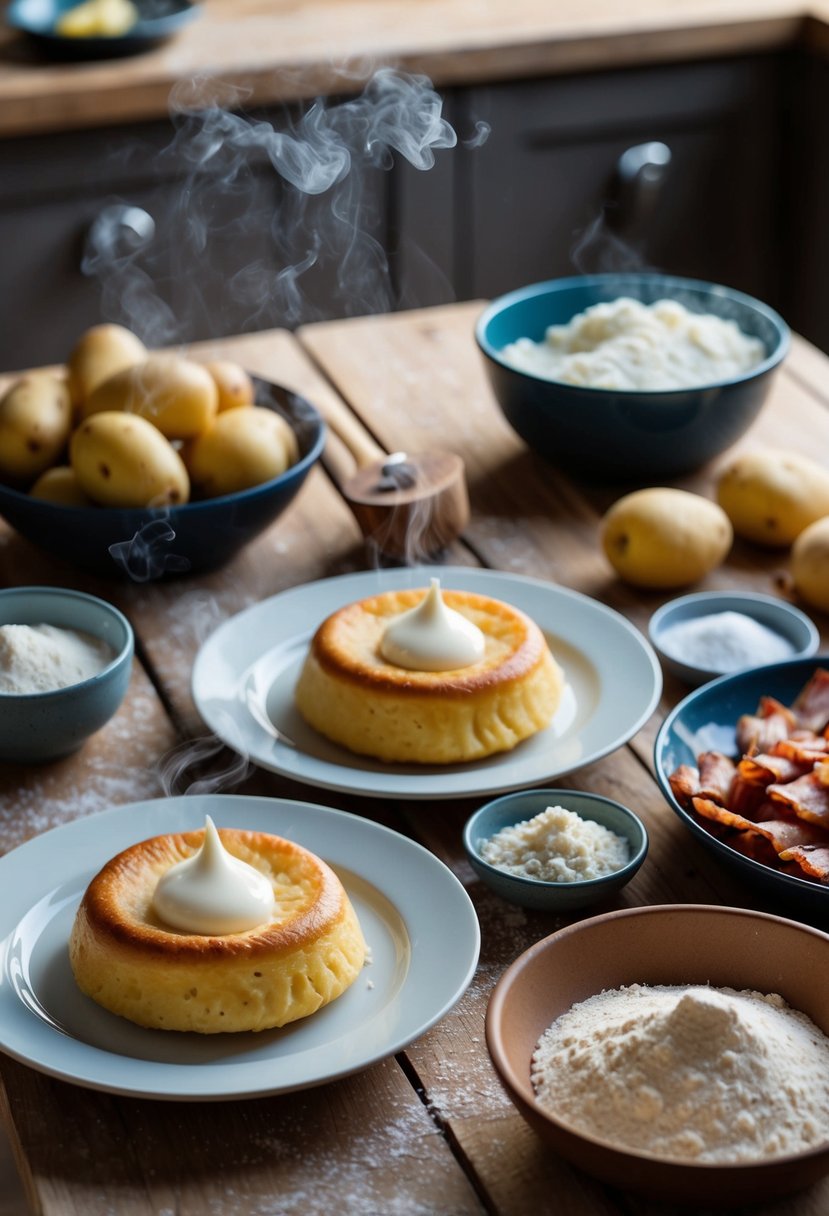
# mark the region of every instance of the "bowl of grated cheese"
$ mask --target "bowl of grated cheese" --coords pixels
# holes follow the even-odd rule
[[[540,789],[509,793],[482,806],[466,823],[463,836],[464,847],[474,871],[493,891],[510,902],[536,910],[563,911],[585,907],[614,895],[633,878],[647,855],[648,837],[643,823],[631,810],[612,800],[590,792],[562,789]]]
[[[539,941],[509,966],[492,993],[486,1015],[486,1039],[492,1061],[518,1110],[543,1140],[571,1163],[616,1187],[698,1209],[767,1201],[818,1182],[829,1172],[829,935],[807,925],[752,910],[704,905],[669,905],[631,908],[585,919]],[[815,1212],[826,1210],[826,1182],[812,1198]]]

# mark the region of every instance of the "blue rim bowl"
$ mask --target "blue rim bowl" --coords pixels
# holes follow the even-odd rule
[[[585,907],[615,894],[631,880],[645,860],[648,848],[648,837],[644,824],[633,812],[621,804],[603,796],[583,791],[557,788],[525,790],[504,795],[485,804],[466,821],[463,833],[463,844],[472,867],[485,884],[509,902],[537,910],[561,912]],[[630,859],[624,867],[600,878],[570,882],[550,882],[509,874],[484,860],[480,852],[482,843],[504,828],[527,820],[554,805],[560,805],[627,838],[630,848]]]
[[[790,331],[781,317],[767,305],[735,289],[691,279],[652,273],[614,273],[558,279],[525,286],[491,302],[477,321],[475,335],[493,391],[507,421],[533,451],[567,470],[598,478],[629,481],[656,476],[660,480],[696,469],[731,446],[752,425],[765,400],[775,371],[790,348]],[[666,296],[679,301],[691,311],[735,320],[744,332],[763,341],[767,356],[757,367],[744,374],[697,388],[666,391],[610,390],[570,385],[539,377],[512,367],[502,356],[503,347],[523,336],[539,342],[550,325],[566,323],[592,305],[610,301],[628,295],[649,304]]]
[[[139,18],[133,26],[121,34],[110,36],[71,37],[57,32],[57,22],[65,12],[78,6],[81,0],[11,0],[5,15],[6,24],[25,33],[39,49],[52,58],[70,60],[95,59],[125,56],[146,50],[175,34],[200,14],[202,6],[194,0],[142,0],[138,3]]]
[[[0,513],[19,533],[45,551],[76,565],[99,573],[117,575],[141,582],[214,569],[223,565],[265,529],[288,507],[323,450],[326,428],[318,411],[306,400],[286,388],[254,378],[257,404],[274,410],[288,422],[297,437],[300,459],[277,478],[237,493],[163,508],[72,507],[36,499],[11,487],[0,485]]]
[[[649,621],[648,632],[650,640],[667,669],[687,684],[696,685],[733,673],[693,664],[678,658],[662,649],[662,638],[667,629],[680,623],[724,612],[737,612],[746,615],[775,632],[792,645],[791,658],[807,657],[816,653],[820,643],[819,631],[810,618],[801,610],[781,599],[760,593],[711,591],[691,594],[670,600],[654,612]],[[745,666],[756,667],[756,662]]]
[[[107,643],[113,651],[113,658],[99,673],[84,681],[53,691],[26,694],[0,693],[0,760],[15,762],[41,762],[57,759],[76,750],[114,715],[123,701],[131,678],[134,647],[133,631],[126,617],[110,603],[95,596],[71,590],[42,586],[31,586],[0,590],[0,624],[48,624],[87,633]]]
[[[668,714],[658,732],[654,746],[654,762],[657,781],[668,804],[692,835],[726,866],[772,899],[778,899],[807,913],[829,913],[829,887],[776,870],[736,851],[702,827],[676,799],[670,786],[669,775],[681,764],[696,765],[697,755],[706,750],[717,750],[736,758],[736,722],[743,713],[755,713],[761,695],[771,695],[785,704],[791,704],[817,667],[829,665],[829,655],[815,655],[723,676],[691,692]]]

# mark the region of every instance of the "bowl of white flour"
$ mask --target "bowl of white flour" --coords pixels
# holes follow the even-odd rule
[[[36,586],[0,590],[0,761],[37,762],[53,760],[75,751],[114,715],[125,697],[131,675],[134,641],[132,629],[124,615],[106,601],[87,594],[59,588]]]
[[[668,905],[631,908],[578,922],[535,944],[509,967],[496,986],[487,1010],[486,1035],[491,1058],[514,1103],[538,1134],[569,1161],[618,1188],[697,1208],[729,1207],[775,1198],[816,1182],[829,1172],[829,935],[798,922],[745,909],[700,905]]]

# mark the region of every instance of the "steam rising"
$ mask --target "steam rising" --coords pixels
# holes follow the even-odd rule
[[[293,325],[333,314],[348,315],[389,311],[396,303],[384,247],[382,174],[399,155],[420,171],[433,167],[437,151],[456,146],[457,134],[442,115],[442,101],[427,78],[382,68],[371,77],[360,95],[332,105],[317,101],[278,130],[268,121],[239,112],[246,98],[240,91],[200,79],[177,87],[170,98],[175,137],[156,159],[160,178],[173,175],[182,180],[172,210],[148,218],[141,210],[115,201],[102,213],[90,234],[82,270],[101,281],[105,317],[129,326],[150,346],[274,325]],[[196,262],[207,291],[202,299],[193,284],[191,270]],[[480,123],[470,143],[482,143],[488,130]],[[267,251],[263,253],[262,231],[268,233]]]
[[[247,777],[253,767],[239,740],[233,738],[233,725],[228,718],[225,728],[229,731],[230,744],[236,750],[232,751],[216,736],[210,735],[186,741],[171,750],[159,761],[158,770],[164,796],[209,794],[233,789]]]

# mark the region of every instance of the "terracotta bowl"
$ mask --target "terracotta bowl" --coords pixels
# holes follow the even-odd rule
[[[517,959],[502,976],[491,997],[486,1018],[486,1040],[494,1064],[514,1103],[533,1128],[559,1153],[581,1169],[617,1187],[684,1204],[728,1206],[773,1198],[812,1184],[829,1171],[829,1142],[815,1149],[763,1162],[730,1165],[687,1163],[619,1147],[576,1131],[536,1103],[530,1079],[530,1059],[543,1030],[575,1003],[604,990],[630,984],[701,984],[780,993],[791,1006],[805,1013],[829,1035],[829,935],[791,920],[746,910],[703,905],[638,907],[598,916],[570,926],[537,943]]]

